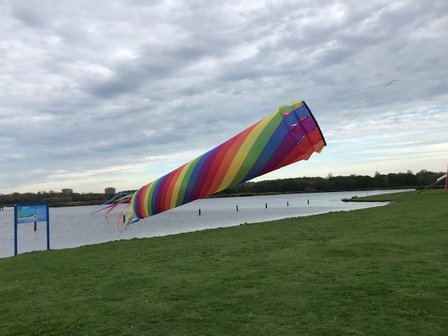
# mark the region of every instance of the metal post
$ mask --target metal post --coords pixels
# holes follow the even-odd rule
[[[17,205],[15,205],[14,208],[14,255],[16,255],[18,254],[18,250],[17,233]]]
[[[47,250],[50,250],[50,227],[49,206],[47,203],[46,209],[47,223],[46,227],[47,231]]]

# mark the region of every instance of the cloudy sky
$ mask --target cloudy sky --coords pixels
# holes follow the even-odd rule
[[[236,1],[231,0],[153,1],[133,0],[111,1],[4,0],[0,5],[0,193],[20,192],[72,188],[78,192],[100,192],[111,185],[119,190],[134,189],[166,173],[222,142],[275,110],[279,105],[305,99],[319,122],[328,144],[321,154],[313,155],[309,161],[296,164],[267,175],[263,179],[287,177],[382,173],[427,170],[442,171],[447,168],[448,154],[448,2],[444,0],[422,1]]]

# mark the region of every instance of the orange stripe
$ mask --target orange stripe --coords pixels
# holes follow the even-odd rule
[[[211,186],[207,195],[211,195],[217,191],[228,172],[228,170],[236,156],[236,154],[245,140],[249,136],[250,132],[261,122],[258,122],[242,132],[236,136],[236,140],[228,150],[225,154],[222,160],[218,169],[213,177],[213,182]]]
[[[145,205],[147,200],[147,191],[150,186],[151,186],[152,182],[144,186],[139,194],[139,199],[137,199],[138,203],[139,214],[144,216],[142,217],[144,218],[148,216],[148,210],[147,210]]]
[[[204,197],[210,194],[210,189],[213,182],[215,178],[215,173],[218,169],[220,165],[225,154],[238,138],[238,135],[233,137],[224,143],[221,147],[218,152],[213,159],[213,161],[209,168],[209,169],[206,173],[203,184],[201,190],[198,195],[199,199]]]
[[[171,199],[174,186],[177,180],[184,165],[170,173],[170,180],[168,184],[165,187],[162,197],[162,206],[160,210],[160,212],[170,209],[171,205]]]

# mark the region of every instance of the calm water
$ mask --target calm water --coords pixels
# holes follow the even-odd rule
[[[146,219],[131,225],[125,230],[121,232],[117,231],[115,224],[118,217],[110,216],[111,225],[107,223],[102,213],[92,214],[98,207],[93,206],[50,208],[50,221],[51,249],[58,249],[67,248],[116,240],[167,235],[213,228],[238,225],[244,223],[252,223],[290,217],[304,216],[335,211],[345,211],[384,205],[384,203],[347,203],[340,201],[344,198],[397,192],[396,190],[389,191],[375,191],[299,194],[205,199],[199,200]],[[46,249],[46,236],[45,223],[38,223],[36,232],[31,223],[18,225],[18,245],[19,253],[36,250]],[[13,208],[7,208],[0,212],[0,257],[13,256]],[[198,209],[201,209],[202,216],[198,216]],[[238,204],[239,211],[235,212]],[[267,202],[268,208],[264,208]]]

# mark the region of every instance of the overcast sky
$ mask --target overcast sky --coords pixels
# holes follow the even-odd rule
[[[448,1],[228,1],[224,0],[170,1],[125,0],[121,1],[50,1],[13,0],[0,2],[0,193],[45,191],[72,188],[76,192],[101,192],[109,185],[121,190],[138,188],[221,143],[278,108],[295,100],[305,100],[315,115],[327,140],[328,146],[305,162],[301,162],[267,175],[261,179],[289,177],[384,173],[426,170],[445,171],[448,158]]]

